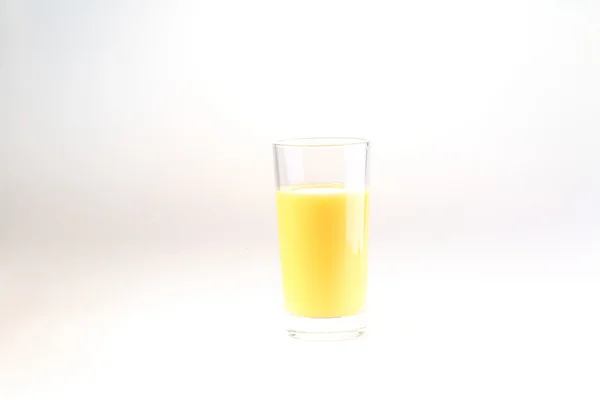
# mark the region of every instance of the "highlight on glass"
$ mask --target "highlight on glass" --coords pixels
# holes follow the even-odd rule
[[[368,164],[370,143],[366,139],[352,138],[304,138],[278,141],[273,144],[275,169],[278,224],[286,329],[291,337],[308,340],[337,340],[360,337],[366,330],[367,269],[369,216]]]

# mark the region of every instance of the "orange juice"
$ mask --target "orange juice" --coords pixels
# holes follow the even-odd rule
[[[286,311],[296,316],[318,318],[326,318],[350,316],[361,312],[365,306],[367,279],[368,220],[369,194],[364,190],[350,190],[341,185],[312,185],[282,188],[277,193],[278,222],[285,307]]]

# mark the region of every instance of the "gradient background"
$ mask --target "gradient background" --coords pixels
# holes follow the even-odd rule
[[[0,397],[4,399],[185,397],[206,398],[272,393],[285,397],[369,395],[377,388],[412,398],[549,398],[597,398],[599,394],[600,214],[600,3],[588,0],[426,1],[413,2],[271,1],[5,1],[0,1]],[[286,337],[279,319],[281,303],[271,141],[301,136],[356,136],[371,139],[370,329],[360,342],[301,344]]]

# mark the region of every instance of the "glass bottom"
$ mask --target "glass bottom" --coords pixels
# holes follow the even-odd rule
[[[366,328],[366,313],[363,312],[356,315],[343,317],[331,318],[313,318],[299,317],[288,314],[286,317],[287,330],[290,337],[301,340],[312,341],[334,341],[354,339],[364,335]]]

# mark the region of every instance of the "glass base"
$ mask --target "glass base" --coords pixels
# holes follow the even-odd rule
[[[343,317],[331,318],[310,318],[287,315],[287,329],[289,336],[299,340],[314,341],[334,341],[354,339],[364,335],[366,328],[366,312],[355,315]]]

